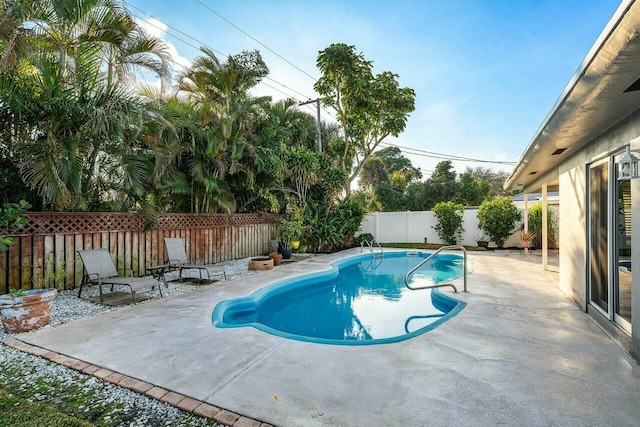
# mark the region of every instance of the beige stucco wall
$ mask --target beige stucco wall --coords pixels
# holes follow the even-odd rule
[[[639,151],[635,155],[640,158],[640,110],[636,112],[566,159],[558,169],[560,193],[560,209],[559,222],[562,238],[559,254],[560,288],[577,303],[580,308],[585,310],[588,301],[587,288],[587,217],[588,213],[587,198],[587,164],[620,152],[626,144]],[[633,250],[632,269],[633,273],[632,290],[632,346],[630,350],[637,358],[640,352],[640,179],[631,181],[632,197],[632,246]]]
[[[562,243],[559,247],[559,285],[562,291],[575,301],[581,309],[586,310],[586,259],[587,253],[586,224],[586,204],[585,200],[586,190],[586,167],[582,165],[570,169],[560,175],[559,183],[560,189],[559,220],[560,235],[562,235]]]

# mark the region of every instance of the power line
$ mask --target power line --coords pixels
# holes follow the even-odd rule
[[[399,148],[407,154],[419,156],[444,160],[459,161],[478,163],[483,163],[507,165],[511,166],[516,164],[516,162],[504,161],[497,161],[473,158],[442,153],[435,152],[413,148],[385,142],[381,142],[380,145]]]
[[[200,0],[195,0],[199,3],[204,7],[216,15],[235,28],[268,50],[281,59],[301,72],[310,78],[315,82],[317,79],[281,55],[239,27],[219,13],[214,10]]]
[[[123,0],[124,3],[142,13],[172,29],[201,45],[207,47],[224,58],[228,58],[228,55],[216,49],[204,42],[190,35],[176,27],[171,25],[152,15],[129,2]],[[200,50],[200,46],[195,45],[158,26],[144,17],[132,14],[137,18],[162,31],[168,35],[197,50]],[[267,76],[264,78],[287,89],[307,99],[312,99],[307,95],[302,93],[270,77]],[[299,103],[303,103],[294,96],[270,85],[263,81],[260,82],[260,83],[290,98],[292,98]],[[322,108],[321,113],[325,117],[325,121],[331,121],[335,119]],[[310,111],[315,112],[312,107],[309,106]]]
[[[213,51],[226,59],[230,55],[225,54],[201,41],[176,28],[153,16],[133,5],[125,2],[125,3],[139,11],[148,15],[152,18],[193,40],[203,46],[207,47]],[[168,35],[195,49],[199,50],[201,46],[197,46],[156,25],[143,17],[133,14],[137,18],[154,27],[165,32]],[[309,96],[290,87],[265,75],[265,79],[277,84],[305,98],[309,98]],[[299,102],[301,102],[292,95],[284,92],[262,81],[261,83],[268,87],[277,91],[288,97],[292,98]]]
[[[125,0],[122,0],[125,4],[152,18],[183,35],[196,42],[203,46],[207,46],[213,51],[225,57],[229,57],[222,52],[210,46],[208,46],[204,43],[188,34],[177,28],[163,21],[158,18],[153,16],[147,12],[130,3]],[[201,48],[194,45],[179,38],[172,34],[173,37],[194,48],[198,50]],[[163,29],[155,25],[144,18],[134,15],[139,19],[144,21],[158,29],[163,30]]]

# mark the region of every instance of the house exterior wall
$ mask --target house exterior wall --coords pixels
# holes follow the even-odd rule
[[[593,162],[619,152],[628,144],[632,150],[640,150],[640,110],[638,110],[565,160],[558,168],[560,195],[560,213],[559,224],[563,242],[559,252],[560,288],[578,304],[585,311],[588,301],[587,288],[587,258],[588,254],[587,217],[589,209],[587,191],[587,166]],[[640,355],[640,272],[640,211],[640,179],[631,180],[632,204],[632,246],[633,250],[632,271],[636,274],[632,274],[632,334],[630,351],[637,359]],[[636,157],[640,157],[636,152]]]
[[[566,172],[561,174],[559,180],[560,190],[559,225],[560,233],[563,237],[563,243],[559,249],[559,286],[564,293],[573,299],[582,310],[586,310],[587,295],[586,276],[587,249],[586,218],[586,165],[580,165],[570,169]]]

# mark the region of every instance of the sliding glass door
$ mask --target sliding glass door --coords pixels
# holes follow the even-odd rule
[[[614,321],[628,331],[631,332],[631,283],[632,279],[631,258],[632,252],[631,237],[632,233],[631,222],[631,180],[619,181],[616,178],[614,185],[615,190],[614,195],[614,207],[613,211],[615,216],[613,230],[615,238],[613,250],[613,264],[615,267],[613,273]],[[617,168],[613,169],[617,172]]]
[[[631,188],[630,181],[617,181],[617,160],[622,156],[616,155],[595,163],[589,167],[588,228],[589,249],[588,268],[589,290],[589,303],[609,319],[613,321],[629,332],[631,331],[631,280],[632,276],[631,261],[632,257],[631,236]]]
[[[590,254],[589,258],[590,300],[591,304],[599,309],[609,318],[610,312],[609,303],[610,299],[609,276],[609,234],[608,230],[609,220],[609,193],[608,189],[609,179],[609,161],[605,160],[591,166],[589,174],[589,226]]]

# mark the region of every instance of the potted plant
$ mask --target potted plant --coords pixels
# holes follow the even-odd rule
[[[521,244],[523,248],[529,248],[531,247],[531,243],[535,236],[535,234],[533,231],[525,230],[521,232],[519,236],[521,241]]]
[[[12,289],[9,294],[0,296],[0,311],[5,332],[10,333],[20,333],[39,328],[49,323],[50,317],[50,303],[56,296],[58,290],[54,289],[33,289],[29,290],[17,289]],[[13,243],[13,238],[6,235],[22,228],[26,223],[26,219],[20,216],[32,206],[22,199],[19,203],[6,203],[0,210],[0,233],[0,251],[7,251]]]
[[[269,258],[273,259],[274,266],[276,266],[280,265],[281,260],[283,257],[281,253],[275,252],[269,253]]]
[[[282,254],[283,259],[287,259],[291,258],[292,242],[297,240],[302,233],[302,224],[300,221],[293,219],[281,219],[278,228],[278,237],[280,245],[278,251],[278,252]]]
[[[481,235],[476,237],[477,245],[479,247],[486,248],[484,249],[488,248],[489,243],[489,239],[485,234],[481,234]]]

